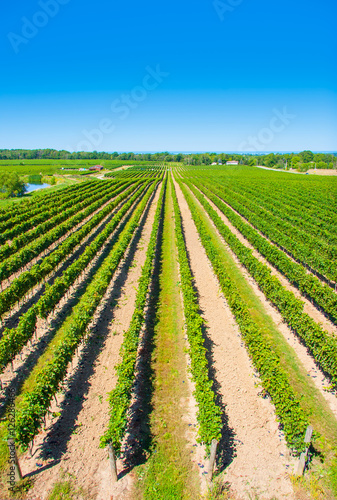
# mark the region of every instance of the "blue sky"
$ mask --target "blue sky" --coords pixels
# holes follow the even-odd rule
[[[19,0],[2,4],[0,40],[2,75],[0,82],[0,148],[32,148],[47,147],[72,150],[145,151],[295,150],[337,150],[337,32],[335,24],[337,17],[337,4],[335,0],[316,1],[308,0],[219,0],[155,2],[124,2],[73,0]]]

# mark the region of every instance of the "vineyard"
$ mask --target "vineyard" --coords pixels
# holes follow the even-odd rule
[[[76,499],[228,499],[232,500],[337,499],[337,183],[336,179],[290,174],[243,166],[197,166],[152,164],[107,172],[101,179],[84,177],[75,184],[0,208],[0,498],[37,500]]]

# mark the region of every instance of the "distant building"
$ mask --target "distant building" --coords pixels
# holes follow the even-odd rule
[[[103,170],[104,167],[100,165],[97,165],[89,167],[89,170],[92,171],[99,171]]]
[[[219,160],[218,165],[222,165],[222,162],[220,161]]]
[[[237,165],[240,163],[237,161],[228,161],[227,160],[226,165]]]
[[[217,162],[214,162],[210,165],[217,165]]]

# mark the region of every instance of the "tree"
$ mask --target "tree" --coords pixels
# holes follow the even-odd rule
[[[274,167],[277,161],[277,160],[274,154],[272,153],[267,155],[264,158],[264,165],[265,165],[270,168]]]
[[[294,156],[293,156],[291,160],[291,164],[292,168],[295,168],[295,170],[300,162],[301,164],[301,160],[300,156],[296,155]]]
[[[302,160],[304,163],[308,163],[314,160],[314,154],[310,151],[307,150],[300,153],[299,154],[302,159]]]
[[[22,196],[26,189],[26,187],[23,181],[21,181],[18,174],[13,172],[10,173],[6,172],[2,172],[0,175],[0,196],[3,198],[7,198],[17,196]]]

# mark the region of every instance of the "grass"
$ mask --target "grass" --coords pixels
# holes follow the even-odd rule
[[[5,491],[4,496],[5,497],[0,497],[3,500],[11,498],[11,500],[26,500],[24,499],[30,500],[27,496],[29,491],[32,487],[34,483],[34,479],[33,479],[29,477],[27,478],[23,478],[21,481],[17,482],[12,491],[10,493],[7,487],[7,483],[5,488],[1,488]],[[3,491],[0,492],[3,493]]]
[[[61,481],[56,482],[52,490],[48,495],[47,500],[65,500],[83,499],[91,498],[84,492],[83,488],[76,487],[75,483],[76,479],[73,475],[68,473],[62,472]]]
[[[327,402],[316,387],[313,381],[300,361],[295,352],[278,329],[273,320],[266,310],[263,304],[247,281],[216,230],[200,204],[195,200],[199,214],[209,229],[210,237],[222,261],[226,271],[237,288],[241,296],[245,301],[257,325],[272,344],[275,350],[280,357],[281,364],[288,374],[290,382],[301,401],[301,406],[307,411],[310,421],[319,437],[314,441],[315,447],[324,455],[314,459],[312,470],[314,477],[323,476],[318,480],[318,484],[325,483],[325,488],[330,488],[337,494],[337,457],[336,453],[337,447],[337,421]],[[321,460],[325,461],[323,469]]]
[[[164,232],[161,259],[162,265],[160,283],[158,321],[155,330],[155,345],[153,366],[155,385],[152,403],[153,407],[151,418],[151,430],[153,437],[153,444],[150,456],[146,464],[138,469],[139,478],[138,492],[142,498],[149,500],[157,500],[194,499],[199,498],[199,489],[197,472],[190,459],[190,447],[185,438],[188,428],[187,423],[181,418],[187,410],[180,398],[188,398],[186,357],[184,353],[183,312],[180,290],[174,229],[173,210],[170,184],[165,204]]]
[[[76,490],[74,486],[71,481],[65,481],[61,482],[61,481],[56,483],[51,493],[48,497],[48,500],[72,500],[76,494]]]

